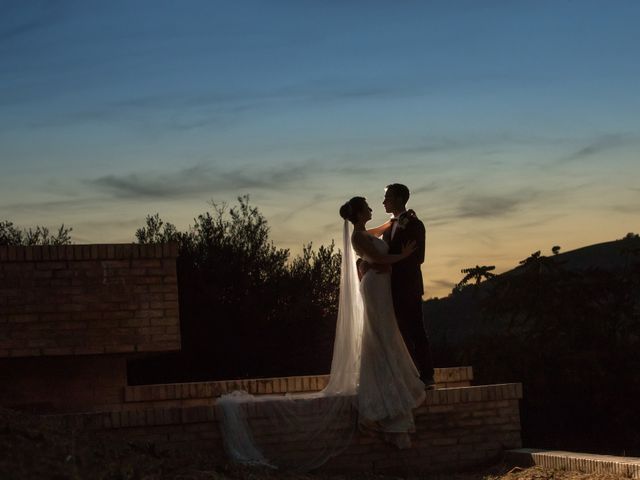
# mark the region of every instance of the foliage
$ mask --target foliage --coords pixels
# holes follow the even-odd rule
[[[182,344],[182,352],[130,363],[130,381],[137,383],[198,380],[217,378],[273,376],[312,373],[325,373],[329,370],[337,309],[341,256],[333,244],[313,251],[312,244],[304,245],[302,254],[290,261],[288,250],[277,248],[269,239],[269,226],[259,210],[249,204],[249,196],[239,197],[237,206],[211,204],[212,210],[197,216],[188,231],[180,232],[172,224],[163,222],[157,214],[148,216],[144,227],[137,230],[136,238],[139,243],[177,241],[179,245],[178,274]]]
[[[173,224],[163,222],[157,212],[156,214],[147,216],[145,222],[145,226],[138,229],[135,234],[136,239],[139,244],[166,243],[172,241],[179,241],[179,233]]]
[[[628,237],[615,244],[618,253],[627,259],[622,268],[572,268],[559,253],[548,258],[536,252],[522,261],[517,268],[482,284],[479,294],[448,298],[451,306],[441,302],[439,315],[452,316],[454,302],[462,309],[455,314],[465,319],[460,329],[467,333],[444,347],[436,344],[435,351],[452,363],[473,365],[478,383],[521,381],[525,388],[522,413],[524,442],[531,446],[621,454],[624,448],[627,454],[640,455],[640,423],[636,414],[640,385],[637,375],[640,365],[640,244],[636,237]]]
[[[454,287],[454,293],[461,291],[464,287],[468,285],[471,280],[475,281],[474,283],[477,287],[483,280],[487,280],[496,276],[492,271],[497,267],[493,266],[482,266],[476,265],[475,267],[467,268],[461,270],[465,275],[461,281]]]
[[[66,245],[71,244],[71,238],[70,233],[73,228],[65,227],[63,223],[54,234],[47,227],[37,226],[35,228],[23,229],[18,228],[11,221],[0,221],[0,245],[20,245],[24,246],[43,245]]]

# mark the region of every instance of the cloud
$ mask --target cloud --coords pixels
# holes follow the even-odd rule
[[[518,209],[523,200],[517,196],[483,196],[473,195],[465,198],[461,201],[458,207],[457,214],[458,218],[477,218],[503,216],[511,213]]]
[[[434,181],[427,184],[422,185],[416,188],[412,188],[410,192],[412,194],[410,195],[415,195],[423,193],[432,193],[439,190],[441,187],[439,183],[439,182]]]
[[[539,213],[538,217],[530,221],[520,222],[522,223],[515,224],[509,227],[511,229],[520,230],[524,230],[530,228],[538,228],[542,225],[556,220],[570,216],[570,213],[561,213],[551,214],[547,211]]]
[[[609,209],[618,213],[633,214],[637,214],[640,210],[640,205],[630,205],[618,204],[616,205],[610,205]]]
[[[280,223],[286,223],[298,215],[307,215],[309,210],[317,207],[321,203],[331,198],[328,194],[320,193],[312,196],[312,198],[305,202],[300,204],[296,204],[292,209],[282,213],[273,215],[270,220]]]
[[[186,131],[211,126],[222,127],[231,125],[248,115],[267,114],[275,109],[305,107],[311,104],[327,105],[331,103],[365,99],[412,95],[401,88],[377,86],[348,87],[334,81],[335,86],[308,84],[281,87],[268,90],[242,90],[218,91],[196,94],[184,94],[169,91],[123,99],[102,102],[83,109],[64,112],[57,112],[55,118],[41,118],[29,121],[26,126],[33,128],[56,128],[63,124],[72,125],[91,123],[108,123],[128,121],[146,130],[175,131]],[[4,104],[16,103],[16,98],[29,99],[29,95],[5,95]]]
[[[637,139],[628,134],[606,134],[592,140],[585,146],[579,149],[573,153],[565,157],[560,159],[560,163],[566,163],[595,156],[607,151],[615,149],[627,144],[637,141]]]
[[[367,175],[374,174],[379,171],[377,168],[365,166],[349,165],[343,165],[345,166],[340,166],[332,170],[334,172],[346,175]]]
[[[432,285],[440,289],[451,289],[455,286],[455,282],[449,281],[451,280],[439,279],[432,279],[428,282]]]
[[[22,5],[23,2],[16,2],[12,5],[2,4],[3,26],[0,26],[0,41],[4,42],[12,39],[50,26],[58,18],[62,17],[63,12],[60,6],[60,2],[48,1],[35,1],[33,2],[26,2]]]
[[[453,151],[471,147],[474,146],[474,147],[486,144],[488,142],[470,138],[464,139],[440,137],[436,138],[426,139],[409,146],[394,148],[391,153],[406,154],[419,154],[445,152]]]
[[[323,167],[312,161],[293,164],[286,164],[270,167],[241,167],[233,169],[224,170],[218,167],[201,165],[182,169],[174,172],[166,173],[151,172],[141,173],[132,173],[120,175],[112,174],[84,181],[86,184],[95,187],[112,196],[131,198],[173,198],[188,197],[205,193],[224,192],[238,192],[249,189],[281,189],[297,182],[303,182],[314,173],[318,173]]]
[[[177,197],[192,193],[204,191],[210,188],[211,176],[210,172],[202,167],[192,167],[169,174],[143,174],[133,173],[125,175],[107,175],[85,182],[111,194],[127,197],[147,197],[151,198],[162,197]]]
[[[81,212],[88,212],[95,208],[95,205],[104,200],[93,197],[75,198],[77,199],[53,201],[47,200],[27,202],[0,205],[0,213],[5,212],[4,215],[11,215],[27,213],[31,214],[36,213],[44,213],[48,212],[55,213],[62,210],[66,211]]]
[[[480,218],[487,219],[506,217],[511,215],[522,209],[525,205],[530,203],[541,197],[543,192],[535,190],[524,190],[516,192],[504,194],[487,195],[475,194],[466,196],[461,199],[458,204],[443,211],[442,213],[429,216],[428,223],[431,226],[439,226],[449,224],[456,220]]]

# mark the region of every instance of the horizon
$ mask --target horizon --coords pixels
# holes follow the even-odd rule
[[[500,273],[537,250],[548,256],[554,244],[567,251],[620,238],[638,230],[640,118],[640,65],[637,61],[639,3],[630,1],[598,2],[409,2],[400,7],[383,2],[355,3],[187,1],[178,5],[152,2],[0,1],[0,218],[21,227],[69,225],[74,243],[132,243],[147,214],[156,214],[182,231],[212,202],[232,204],[245,193],[268,221],[272,243],[297,255],[305,244],[342,246],[339,206],[352,196],[365,196],[374,210],[371,227],[388,218],[381,205],[385,184],[405,183],[413,193],[408,204],[426,224],[425,299],[445,296],[462,277],[461,268],[493,264]]]

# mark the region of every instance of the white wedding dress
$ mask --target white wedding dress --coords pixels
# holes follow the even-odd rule
[[[330,377],[327,387],[321,393],[253,396],[243,391],[221,396],[217,403],[221,415],[219,423],[226,451],[233,461],[246,464],[263,465],[307,471],[318,467],[347,448],[356,429],[384,432],[385,438],[400,448],[410,447],[409,432],[414,430],[413,411],[425,398],[424,385],[405,345],[396,322],[391,293],[390,274],[380,274],[370,269],[359,282],[357,273],[355,253],[351,244],[351,227],[345,220],[343,232],[343,248],[337,323]],[[288,451],[275,451],[268,445],[261,446],[254,438],[246,415],[249,405],[258,402],[269,402],[269,408],[264,410],[270,412],[262,421],[271,422],[271,429],[294,430],[297,439],[295,457],[290,456]],[[316,402],[316,421],[310,426],[303,402]],[[383,240],[372,237],[372,242],[382,254],[389,249]],[[271,448],[269,456],[262,452]],[[308,451],[306,457],[299,454]]]
[[[421,404],[425,398],[425,386],[419,378],[419,373],[404,342],[396,321],[391,292],[391,273],[379,273],[371,269],[363,277],[360,284],[360,291],[363,300],[364,312],[360,375],[357,393],[357,407],[360,417],[360,426],[397,435],[387,435],[387,439],[401,448],[409,447],[410,443],[407,433],[415,430],[412,410]],[[371,242],[380,253],[387,254],[388,245],[381,239],[371,236]],[[376,262],[364,254],[363,258],[371,263]]]

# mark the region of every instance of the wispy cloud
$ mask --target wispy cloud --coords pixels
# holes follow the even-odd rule
[[[271,220],[278,223],[286,223],[299,215],[308,215],[309,209],[317,208],[318,204],[333,198],[328,195],[323,193],[312,195],[312,198],[305,202],[296,205],[292,208],[282,213],[273,215]]]
[[[26,214],[45,213],[49,212],[54,213],[59,211],[76,212],[89,212],[95,209],[95,205],[105,200],[94,197],[80,197],[75,199],[54,201],[48,200],[24,202],[19,202],[10,204],[0,205],[0,214],[8,216],[18,214]]]
[[[592,140],[582,147],[573,153],[565,157],[560,159],[559,163],[562,164],[593,157],[605,152],[610,151],[629,144],[638,141],[637,137],[629,134],[607,134],[598,137]]]
[[[193,94],[178,93],[173,91],[162,92],[96,103],[92,101],[82,109],[70,110],[66,112],[56,112],[56,118],[41,118],[29,121],[27,126],[31,128],[46,128],[91,123],[109,123],[126,121],[147,130],[152,129],[163,131],[184,131],[213,126],[217,127],[231,125],[248,115],[254,117],[281,109],[307,108],[311,105],[320,105],[324,107],[338,102],[368,100],[418,95],[419,91],[412,89],[407,90],[400,86],[368,85],[348,86],[344,82],[334,81],[328,85],[311,83],[278,87],[266,90],[223,90]],[[11,104],[16,102],[15,95],[7,95],[0,103]],[[28,100],[28,95],[20,95],[21,99]]]
[[[530,192],[527,194],[517,193],[509,195],[472,195],[462,199],[457,209],[457,216],[460,218],[480,218],[502,216],[508,215],[517,210],[520,206],[536,196],[536,194]]]
[[[465,196],[455,205],[451,207],[445,207],[440,212],[429,217],[428,222],[431,226],[439,226],[448,224],[458,220],[467,219],[483,219],[502,218],[507,217],[523,209],[527,205],[539,199],[544,192],[532,189],[512,193],[492,194],[474,194]]]
[[[430,279],[428,283],[435,286],[439,289],[452,289],[455,285],[455,283],[449,280],[443,279]]]
[[[4,42],[31,32],[39,30],[48,27],[58,18],[63,17],[64,11],[61,7],[60,2],[43,0],[30,2],[24,6],[22,2],[16,2],[12,4],[3,3],[1,8],[3,20],[0,24],[0,41]]]
[[[424,193],[432,193],[437,191],[442,188],[440,182],[433,181],[422,185],[416,188],[412,188],[410,191],[411,195],[416,195]]]
[[[611,205],[608,209],[618,213],[631,214],[637,214],[640,210],[640,205],[624,204],[618,204],[614,205]]]
[[[108,175],[87,181],[87,183],[109,193],[116,195],[128,197],[146,197],[150,198],[159,197],[178,197],[190,193],[200,192],[210,188],[212,179],[209,171],[201,167],[193,167],[169,174],[143,174],[133,173],[125,175]]]
[[[186,168],[173,172],[165,173],[151,172],[107,175],[85,181],[85,183],[113,196],[132,198],[168,198],[190,197],[204,193],[225,192],[239,192],[249,189],[278,190],[299,182],[303,182],[313,174],[322,171],[323,167],[312,161],[290,164],[282,164],[269,167],[249,166],[232,169],[223,169],[219,167],[202,165]]]

